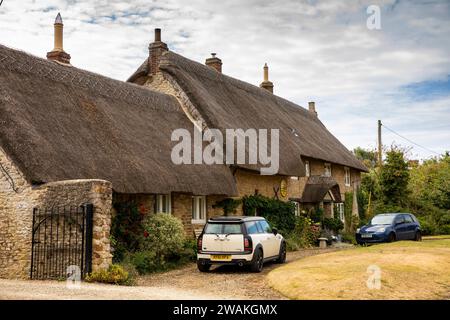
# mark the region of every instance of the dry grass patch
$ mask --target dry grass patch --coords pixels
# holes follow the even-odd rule
[[[308,257],[271,271],[268,276],[269,284],[276,290],[291,299],[450,299],[450,239],[418,242],[407,241],[363,247],[337,252]],[[381,271],[381,289],[368,289],[366,282],[370,274],[367,270],[370,265],[378,266]]]

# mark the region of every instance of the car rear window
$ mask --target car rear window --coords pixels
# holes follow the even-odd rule
[[[242,233],[241,223],[208,223],[205,228],[204,234],[238,234]]]

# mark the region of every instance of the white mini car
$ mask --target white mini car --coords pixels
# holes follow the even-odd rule
[[[282,235],[278,233],[276,229],[272,229],[263,217],[249,216],[222,216],[209,219],[197,241],[197,263],[198,269],[202,272],[207,272],[210,268],[212,264],[235,264],[240,266],[249,265],[253,272],[261,272],[265,261],[275,261],[279,263],[284,263],[286,259],[286,244]]]

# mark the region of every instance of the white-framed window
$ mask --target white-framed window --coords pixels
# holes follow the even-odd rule
[[[306,177],[309,177],[311,174],[310,168],[310,164],[309,161],[305,161],[305,167]]]
[[[156,213],[171,213],[171,198],[170,194],[160,194],[156,195]]]
[[[206,221],[206,196],[193,196],[192,199],[192,223],[205,223]]]
[[[332,173],[331,170],[331,164],[329,163],[324,163],[324,176],[329,177],[331,177]]]
[[[345,174],[344,176],[344,180],[345,186],[350,186],[351,184],[351,177],[350,168],[346,167],[344,167]]]

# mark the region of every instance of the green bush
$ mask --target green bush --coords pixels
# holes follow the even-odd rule
[[[113,261],[118,262],[122,261],[127,253],[128,252],[133,252],[138,250],[143,236],[143,229],[142,224],[143,214],[138,209],[138,205],[133,202],[129,203],[115,203],[114,207],[116,214],[112,217],[111,234],[110,238],[113,251]]]
[[[344,228],[344,224],[343,223],[338,217],[333,217],[335,218],[327,218],[323,219],[322,224],[323,228],[325,228],[334,232],[337,234],[341,230]]]
[[[148,215],[143,221],[144,235],[139,250],[152,252],[155,254],[154,258],[159,264],[163,264],[166,259],[172,256],[179,256],[184,249],[185,237],[184,229],[181,220],[169,214],[162,213]]]
[[[184,249],[183,256],[192,261],[196,261],[197,257],[197,240],[195,239],[187,239],[184,244]]]
[[[439,229],[439,234],[446,235],[450,235],[450,224],[446,224],[448,225],[441,226]]]
[[[155,259],[156,255],[154,251],[138,251],[133,253],[129,253],[125,259],[128,262],[133,265],[139,274],[145,274],[154,272],[158,271],[162,269],[161,263]]]
[[[315,244],[320,234],[320,227],[316,224],[308,217],[301,216],[295,218],[295,226],[293,230],[286,237],[287,250],[291,251],[295,251],[301,248],[309,247]]]
[[[85,281],[90,282],[96,282],[112,284],[121,285],[133,285],[135,280],[134,277],[135,276],[132,271],[127,271],[125,267],[117,264],[112,264],[106,269],[102,269],[91,273],[86,276]]]
[[[419,222],[421,227],[422,233],[424,235],[432,235],[436,234],[437,229],[435,224],[432,222],[426,217],[418,217]]]
[[[168,270],[175,268],[190,261],[195,261],[196,257],[196,241],[190,239],[186,240],[183,226],[181,220],[171,215],[164,213],[147,215],[142,222],[143,235],[139,245],[138,250],[127,252],[124,257],[124,262],[133,265],[139,274],[144,274]]]
[[[344,232],[341,234],[342,240],[342,242],[350,243],[355,245],[357,244],[355,236],[355,234],[351,232]]]
[[[324,217],[324,212],[323,208],[317,207],[319,208],[312,208],[310,209],[308,214],[312,221],[316,223],[320,223],[323,221]]]

